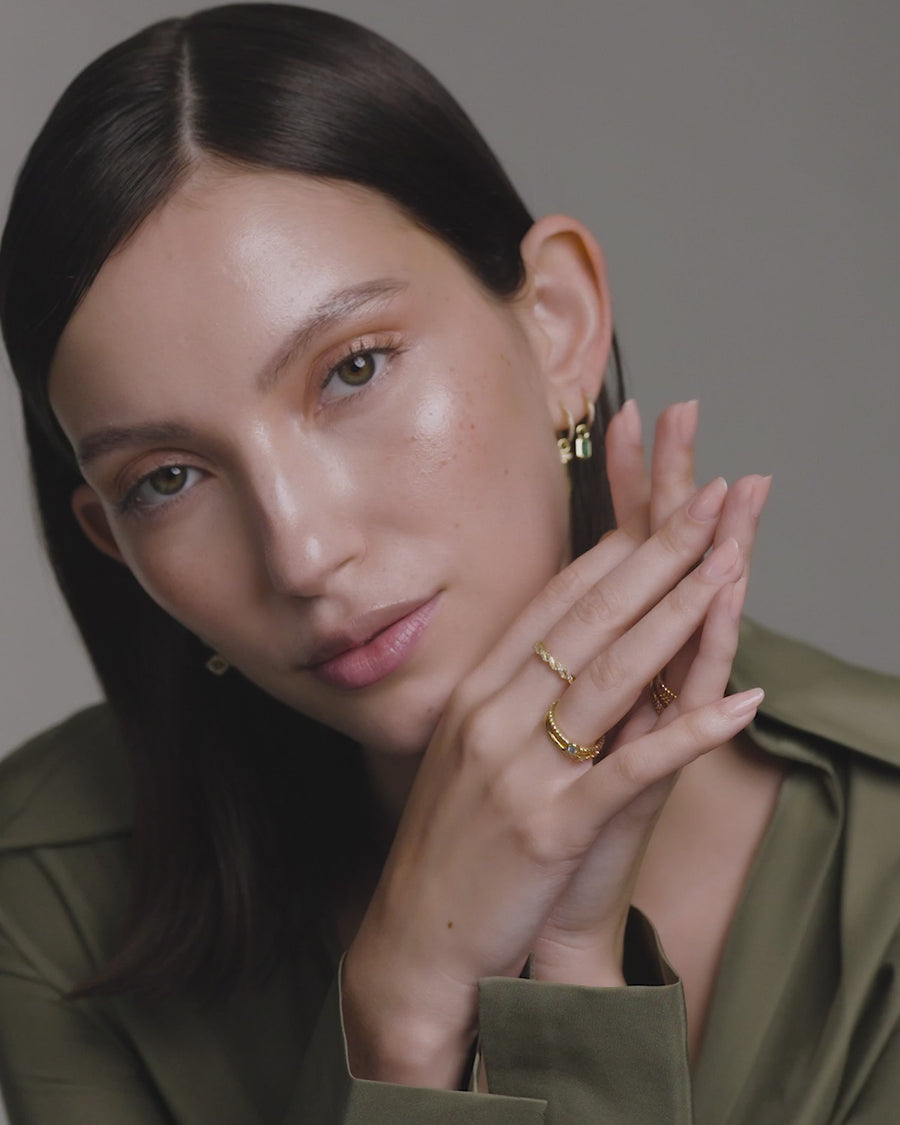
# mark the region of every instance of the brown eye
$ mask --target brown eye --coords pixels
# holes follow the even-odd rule
[[[376,373],[377,366],[375,357],[372,352],[361,352],[347,358],[336,367],[335,372],[342,382],[351,387],[361,386],[368,382]]]
[[[174,465],[160,468],[146,478],[145,483],[160,496],[172,496],[181,491],[187,480],[187,467]]]
[[[123,511],[159,509],[184,492],[193,487],[204,475],[201,471],[190,466],[180,465],[170,465],[160,467],[141,479],[129,492],[120,505]]]

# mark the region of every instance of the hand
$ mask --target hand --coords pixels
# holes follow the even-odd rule
[[[605,826],[543,927],[534,949],[536,978],[593,985],[615,983],[616,967],[621,965],[621,944],[609,951],[597,906],[611,901],[609,878],[618,880],[620,909],[627,908],[649,833],[675,779],[674,775],[651,787]],[[747,582],[747,570],[759,519],[769,491],[770,478],[746,477],[730,489],[713,539],[716,545],[733,536],[740,544],[745,566],[742,578],[716,596],[702,626],[665,668],[665,681],[677,689],[679,698],[658,717],[645,693],[618,732],[618,744],[642,738],[653,730],[662,731],[680,715],[690,714],[724,696],[737,644],[740,619]],[[632,403],[615,417],[607,435],[608,469],[618,526],[631,526],[638,535],[658,530],[679,506],[694,494],[694,443],[697,419],[697,403],[678,404],[663,412],[657,425],[651,472],[647,470],[636,406]],[[629,855],[632,859],[629,879],[623,878]]]
[[[596,865],[595,842],[639,798],[700,754],[731,737],[751,719],[759,697],[713,702],[679,716],[664,730],[626,736],[627,722],[612,741],[611,753],[595,766],[573,763],[552,747],[544,729],[544,713],[558,697],[557,721],[568,736],[588,743],[632,714],[652,675],[676,656],[707,617],[720,591],[730,592],[744,571],[741,543],[729,536],[702,562],[725,512],[725,482],[714,482],[676,510],[649,538],[637,514],[554,578],[453,696],[424,758],[380,882],[344,966],[344,1014],[355,1075],[423,1085],[455,1085],[476,1029],[478,979],[488,975],[515,975],[584,864]],[[623,851],[603,848],[602,878],[592,874],[591,944],[613,973],[632,882],[653,813]],[[567,689],[531,652],[538,637],[566,662],[578,679]]]

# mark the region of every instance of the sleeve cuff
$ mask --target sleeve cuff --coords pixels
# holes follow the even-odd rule
[[[397,1125],[401,1122],[427,1122],[431,1125],[545,1125],[545,1099],[411,1087],[354,1078],[350,1073],[342,1019],[339,971],[330,989],[304,1059],[299,1080],[284,1125],[305,1125],[312,1121],[319,1125]]]
[[[489,978],[480,983],[480,1020],[482,1053],[488,1084],[493,1093],[549,1098],[555,1122],[603,1121],[604,1125],[640,1125],[664,1121],[669,1125],[688,1125],[693,1117],[682,987],[663,954],[652,925],[633,909],[626,932],[625,974],[630,986],[622,988],[593,988],[535,981],[531,979]]]

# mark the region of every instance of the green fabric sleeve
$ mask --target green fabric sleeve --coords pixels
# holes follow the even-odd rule
[[[488,1085],[494,1093],[547,1098],[545,1125],[688,1125],[692,1120],[690,1080],[684,1040],[685,1022],[680,984],[599,989],[494,977],[481,983],[482,1050]]]
[[[409,1087],[354,1078],[349,1071],[346,1045],[341,1014],[339,972],[326,1000],[301,1070],[300,1079],[284,1125],[425,1125],[529,1125],[542,1125],[545,1121],[545,1102],[541,1099]]]
[[[350,1074],[341,1016],[339,974],[325,1003],[285,1125],[400,1125],[427,1122],[437,1125],[641,1125],[690,1125],[692,1114],[682,990],[661,953],[652,926],[633,910],[626,935],[626,966],[645,983],[622,988],[588,988],[508,978],[489,978],[480,982],[480,1020],[482,1052],[490,1093],[421,1089],[356,1079]]]
[[[0,1081],[11,1125],[173,1125],[173,1120],[147,1080],[135,1055],[102,1020],[93,1016],[84,1006],[68,1003],[39,976],[11,944],[0,933]]]
[[[631,909],[626,932],[625,973],[629,988],[591,988],[523,979],[491,978],[481,982],[480,1023],[483,1061],[489,1086],[494,1093],[547,1098],[545,1125],[690,1125],[693,1119],[684,1001],[681,985],[665,958],[652,925],[635,909]]]

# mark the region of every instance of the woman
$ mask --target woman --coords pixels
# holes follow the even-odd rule
[[[693,486],[694,403],[664,412],[648,471],[633,402],[616,412],[602,375],[616,355],[602,255],[577,221],[556,215],[533,222],[489,151],[445,91],[401,52],[352,24],[310,10],[242,4],[156,25],[98,60],[66,92],[31,152],[15,192],[0,254],[0,307],[8,351],[23,395],[35,479],[52,559],[110,700],[24,747],[3,766],[0,1027],[4,1088],[14,1122],[735,1121],[876,1122],[895,1091],[897,1000],[887,987],[899,917],[890,884],[897,782],[892,686],[751,628],[734,663],[747,568],[768,479]],[[834,682],[822,704],[809,690]]]

